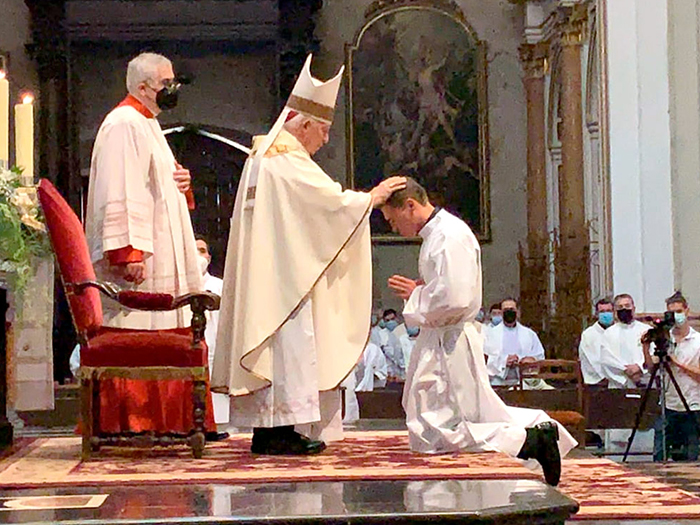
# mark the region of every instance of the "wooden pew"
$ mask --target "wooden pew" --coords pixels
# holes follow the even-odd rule
[[[588,429],[623,428],[633,428],[636,415],[640,405],[644,389],[611,389],[587,386],[584,390],[584,408]],[[573,387],[554,390],[536,390],[514,391],[500,388],[496,390],[500,397],[509,405],[550,410],[563,410],[575,403],[576,391]],[[368,392],[357,392],[361,419],[405,419],[405,414],[401,405],[401,384],[396,384],[386,388]],[[640,429],[652,428],[655,420],[660,413],[658,390],[651,390],[640,425]]]

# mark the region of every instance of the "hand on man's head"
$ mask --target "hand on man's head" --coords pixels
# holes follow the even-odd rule
[[[406,178],[401,176],[393,176],[384,180],[376,186],[370,191],[373,201],[373,207],[375,208],[383,206],[393,193],[406,187]]]

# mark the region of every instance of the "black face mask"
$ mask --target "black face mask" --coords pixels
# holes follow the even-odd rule
[[[620,309],[618,310],[617,311],[617,316],[620,321],[625,324],[630,324],[633,320],[633,313],[632,309]]]
[[[170,110],[176,107],[178,102],[179,92],[181,85],[178,81],[162,88],[156,95],[156,103],[159,108],[164,111]]]
[[[503,313],[503,321],[506,323],[511,324],[515,322],[517,317],[517,312],[514,310],[504,310]]]

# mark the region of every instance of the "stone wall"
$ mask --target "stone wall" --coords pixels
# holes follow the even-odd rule
[[[699,307],[700,295],[700,273],[697,269],[700,258],[700,186],[700,2],[696,0],[668,0],[668,43],[670,98],[672,210],[666,210],[673,215],[674,264],[674,288],[681,289],[691,302],[691,308],[696,311]]]
[[[483,244],[484,290],[484,303],[490,304],[508,295],[517,295],[519,290],[518,244],[526,239],[526,109],[521,67],[518,56],[518,46],[522,43],[523,27],[523,9],[505,0],[459,0],[458,5],[481,40],[487,43],[490,162],[490,189],[492,242]],[[356,33],[364,24],[364,13],[372,0],[326,0],[318,20],[317,33],[321,42],[321,50],[316,71],[325,78],[331,76],[343,62],[345,44],[353,41]],[[380,307],[401,306],[385,287],[386,278],[393,273],[403,273],[409,276],[417,275],[418,246],[374,246],[375,297]],[[338,181],[345,181],[345,92],[341,89],[330,143],[318,153],[319,161]]]

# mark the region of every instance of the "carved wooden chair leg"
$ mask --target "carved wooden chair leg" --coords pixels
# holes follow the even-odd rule
[[[91,452],[91,440],[93,432],[92,408],[93,394],[93,384],[92,377],[82,377],[80,381],[81,389],[81,422],[82,444],[82,449],[81,456],[83,460],[89,459]]]
[[[196,459],[202,458],[205,445],[205,429],[204,425],[206,406],[206,386],[205,382],[201,380],[193,381],[193,412],[194,432],[190,438],[190,445],[192,449],[193,455]]]

